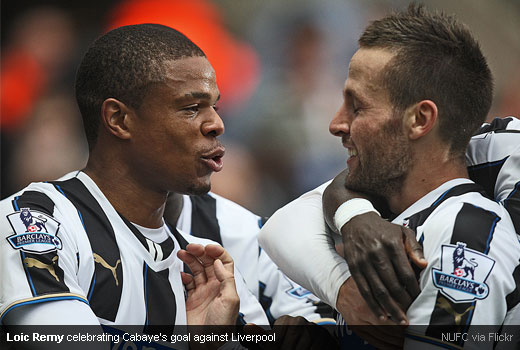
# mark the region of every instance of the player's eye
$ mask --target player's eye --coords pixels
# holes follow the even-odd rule
[[[220,110],[219,109],[219,105],[218,107],[215,103],[215,105],[213,105],[213,109],[216,111]]]
[[[353,102],[351,107],[354,114],[355,115],[357,115],[361,110],[362,109],[359,103],[360,102],[355,101]]]
[[[187,112],[190,113],[194,114],[198,112],[200,108],[199,104],[192,104],[194,105],[190,105],[183,108],[182,110]]]

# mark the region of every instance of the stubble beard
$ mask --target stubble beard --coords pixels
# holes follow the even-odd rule
[[[201,183],[191,183],[188,187],[186,191],[186,194],[191,195],[203,195],[208,193],[211,189],[211,183],[210,181],[206,182],[205,181]]]
[[[374,195],[383,197],[387,199],[401,190],[412,163],[411,147],[407,139],[402,133],[400,126],[400,121],[392,120],[385,124],[381,129],[381,133],[371,139],[376,141],[368,145],[365,151],[360,156],[357,169],[349,173],[345,182],[345,186],[349,189]]]

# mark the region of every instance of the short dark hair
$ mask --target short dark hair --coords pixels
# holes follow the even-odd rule
[[[415,103],[428,98],[435,102],[438,108],[440,128],[440,136],[450,147],[453,156],[462,156],[472,135],[485,120],[490,108],[493,94],[493,77],[478,43],[465,25],[459,22],[452,16],[436,12],[428,12],[424,7],[411,3],[407,11],[394,14],[371,23],[365,30],[359,40],[360,48],[382,48],[397,53],[386,66],[381,78],[383,85],[389,93],[390,99],[397,111],[401,112]]]
[[[120,27],[109,32],[97,39],[90,47],[86,53],[79,67],[76,77],[75,88],[76,98],[82,117],[89,148],[93,147],[97,138],[101,118],[100,113],[103,102],[108,98],[114,98],[119,100],[133,108],[138,108],[141,104],[149,84],[162,81],[164,75],[162,63],[167,60],[175,60],[187,57],[206,56],[201,49],[181,33],[169,27],[157,24],[140,24]]]

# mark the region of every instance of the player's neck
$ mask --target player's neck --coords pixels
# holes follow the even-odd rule
[[[91,155],[84,172],[93,180],[116,210],[128,220],[144,227],[153,228],[157,228],[161,226],[163,222],[162,220],[167,193],[154,190],[143,185],[145,182],[138,179],[135,173],[125,166],[124,162],[118,162],[117,159],[110,159],[110,156],[95,156]]]
[[[418,200],[441,185],[450,180],[457,178],[468,178],[468,173],[463,160],[450,158],[437,154],[430,154],[426,157],[415,160],[414,165],[408,174],[400,191],[391,196],[387,200],[390,208],[393,213],[398,215]]]
[[[170,193],[167,199],[167,204],[165,208],[164,215],[165,220],[170,223],[176,224],[182,212],[184,202],[182,194],[171,192]]]

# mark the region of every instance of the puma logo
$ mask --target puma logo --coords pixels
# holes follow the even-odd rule
[[[118,263],[119,265],[121,261],[119,258],[116,262],[115,266],[113,267],[108,264],[101,256],[96,253],[93,253],[94,259],[95,262],[100,264],[103,267],[111,271],[115,280],[116,284],[116,286],[118,286],[117,269]]]
[[[52,260],[52,264],[46,264],[34,258],[26,257],[23,261],[25,265],[29,268],[36,267],[34,268],[44,269],[48,270],[48,271],[59,283],[59,279],[55,272],[54,265],[57,261],[59,256],[55,256]]]
[[[454,310],[453,309],[450,303],[444,298],[438,300],[436,306],[441,308],[445,310],[448,313],[454,316],[456,325],[460,325],[463,316],[468,312],[474,309],[474,305],[471,306],[466,309],[463,313],[459,313]]]

